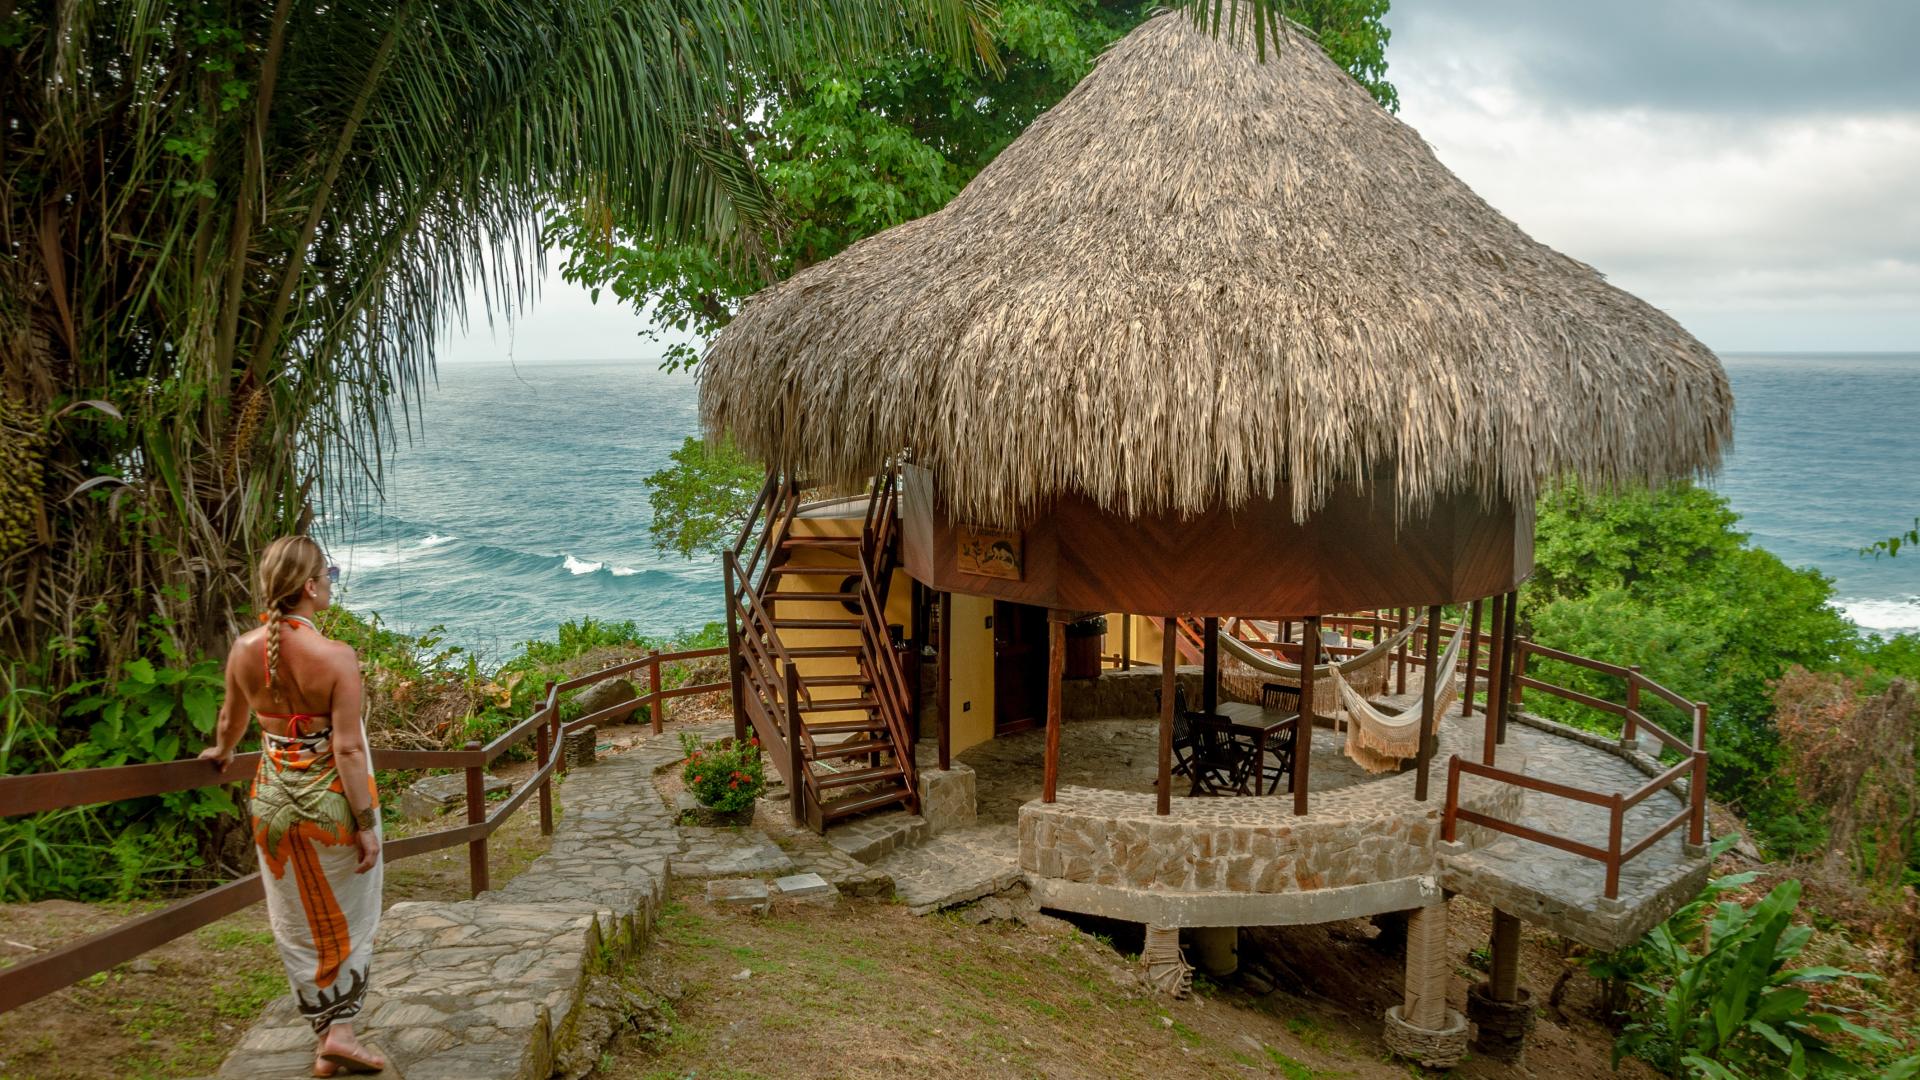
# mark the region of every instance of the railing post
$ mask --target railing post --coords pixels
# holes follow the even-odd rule
[[[1622,843],[1624,819],[1624,796],[1618,790],[1610,796],[1609,809],[1609,823],[1608,858],[1606,866],[1605,897],[1609,900],[1617,900],[1622,862]]]
[[[563,727],[557,705],[557,695],[551,695],[547,708],[550,744],[558,751],[563,751],[564,747]],[[564,774],[568,771],[568,763],[565,754],[561,752],[556,767],[556,772]]]
[[[736,742],[746,740],[748,724],[743,697],[743,665],[745,661],[741,654],[739,622],[734,593],[737,577],[736,556],[729,551],[723,558],[727,623],[727,665],[729,674],[730,694]]]
[[[535,727],[536,754],[537,768],[545,770],[551,759],[550,753],[557,754],[559,747],[550,741],[550,730],[547,718],[543,717]],[[551,791],[551,770],[541,781],[538,797],[541,833],[550,836],[553,831]]]
[[[793,817],[796,824],[807,826],[806,766],[801,741],[803,720],[799,708],[799,675],[796,667],[789,661],[785,668],[785,700],[788,779]]]
[[[662,678],[659,649],[652,650],[649,666],[649,710],[652,733],[657,734],[663,733],[664,719],[664,702],[661,697],[662,687]]]
[[[1624,726],[1621,742],[1623,747],[1631,747],[1637,740],[1637,724],[1641,702],[1641,687],[1643,678],[1640,665],[1629,665],[1629,675],[1627,681],[1627,713],[1624,719]]]
[[[1456,754],[1449,757],[1447,791],[1443,817],[1442,839],[1449,843],[1455,842],[1457,827],[1456,814],[1458,807],[1461,768],[1460,757]]]
[[[1689,793],[1691,806],[1689,829],[1689,843],[1696,848],[1702,848],[1705,844],[1707,761],[1706,739],[1708,707],[1705,703],[1696,703],[1694,720],[1693,761]]]
[[[476,764],[469,764],[466,769],[467,820],[470,825],[484,824],[486,817],[483,767]],[[482,836],[469,841],[469,860],[470,894],[475,897],[489,888],[487,838]],[[480,752],[484,746],[480,741],[468,741],[463,748],[470,752]]]

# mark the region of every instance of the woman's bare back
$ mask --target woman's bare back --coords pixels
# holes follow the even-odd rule
[[[281,623],[279,658],[270,688],[267,682],[268,628],[264,626],[241,635],[235,642],[227,661],[233,680],[264,730],[276,735],[288,735],[289,715],[327,718],[330,726],[336,687],[344,666],[351,672],[357,662],[350,646],[324,638],[318,631],[290,620]],[[303,724],[301,729],[309,733],[319,725]]]

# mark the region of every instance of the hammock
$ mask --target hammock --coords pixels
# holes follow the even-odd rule
[[[1417,756],[1420,752],[1422,703],[1418,700],[1396,712],[1385,712],[1368,701],[1367,697],[1335,673],[1335,680],[1348,723],[1346,749],[1348,757],[1370,772],[1379,773],[1397,769],[1401,760]],[[1455,677],[1467,626],[1464,621],[1441,656],[1435,676],[1436,684],[1432,733],[1457,699],[1458,687]]]
[[[1297,690],[1301,683],[1302,666],[1286,662],[1255,648],[1222,631],[1217,638],[1228,655],[1223,659],[1220,682],[1223,694],[1230,700],[1261,704],[1264,684],[1275,683]],[[1336,677],[1366,696],[1378,696],[1386,687],[1391,652],[1411,637],[1425,619],[1422,614],[1409,625],[1363,652],[1338,663],[1316,665],[1313,692],[1315,702],[1331,702],[1336,692]]]

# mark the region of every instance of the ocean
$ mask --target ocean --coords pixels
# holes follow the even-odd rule
[[[344,602],[353,609],[379,612],[391,628],[417,633],[439,626],[447,641],[498,659],[523,640],[552,636],[560,622],[581,617],[633,621],[646,633],[663,635],[692,630],[723,616],[719,562],[656,552],[646,531],[650,513],[644,481],[698,426],[695,380],[639,361],[536,365],[446,364],[424,396],[416,437],[388,459],[383,500],[346,520],[323,520],[319,531],[343,566]],[[1920,415],[1920,354],[1724,356],[1737,399],[1735,447],[1712,486],[1727,496],[1753,540],[1795,565],[1813,566],[1835,579],[1837,603],[1859,626],[1880,631],[1920,630],[1920,550],[1896,559],[1860,557],[1861,547],[1911,527],[1920,510],[1920,452],[1914,426]]]

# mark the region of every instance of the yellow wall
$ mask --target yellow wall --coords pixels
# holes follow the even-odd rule
[[[1131,661],[1136,665],[1145,664],[1156,665],[1160,664],[1162,643],[1159,620],[1145,616],[1108,613],[1105,617],[1109,626],[1102,648],[1102,656],[1120,657],[1122,650],[1122,630],[1130,620],[1132,631],[1130,650]],[[1117,661],[1110,661],[1105,666],[1117,668]]]
[[[994,729],[994,632],[988,624],[994,610],[993,599],[954,593],[951,602],[952,623],[950,665],[951,751],[955,753],[992,738]]]

